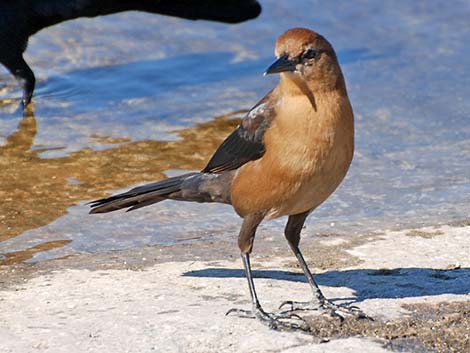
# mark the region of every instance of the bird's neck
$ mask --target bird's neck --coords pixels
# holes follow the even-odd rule
[[[317,101],[321,96],[326,95],[336,94],[339,96],[347,96],[345,83],[342,74],[336,76],[332,78],[327,79],[311,80],[307,81],[303,79],[296,74],[290,73],[284,73],[280,75],[280,82],[279,86],[282,94],[288,96],[307,96],[314,109],[317,110]]]

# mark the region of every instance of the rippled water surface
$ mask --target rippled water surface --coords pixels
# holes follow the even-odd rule
[[[341,188],[308,220],[307,235],[322,232],[353,233],[468,219],[470,212],[470,80],[470,4],[466,1],[354,1],[272,1],[262,1],[263,12],[258,19],[238,25],[195,22],[141,13],[127,13],[99,18],[70,21],[45,30],[31,38],[26,58],[34,70],[38,81],[33,110],[24,115],[17,109],[20,92],[15,82],[2,67],[0,74],[0,251],[3,263],[44,259],[82,252],[93,252],[183,241],[202,241],[216,237],[235,237],[240,222],[228,206],[167,202],[134,212],[89,216],[85,202],[143,182],[157,180],[167,175],[201,168],[222,140],[237,125],[237,119],[275,85],[277,77],[262,77],[262,72],[273,60],[273,43],[279,34],[295,25],[309,27],[325,35],[335,46],[346,78],[356,118],[356,154],[351,170]],[[282,234],[282,220],[264,224],[261,232]]]

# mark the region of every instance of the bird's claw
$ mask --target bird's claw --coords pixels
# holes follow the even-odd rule
[[[231,314],[235,314],[240,317],[245,318],[256,318],[266,325],[270,328],[276,330],[284,330],[293,331],[298,330],[306,332],[310,331],[309,325],[305,321],[305,320],[295,313],[289,312],[282,313],[278,314],[268,313],[264,311],[261,307],[252,310],[248,310],[233,308],[226,312],[226,316]],[[300,322],[290,322],[286,320],[295,320]]]
[[[333,317],[340,319],[342,322],[346,316],[351,316],[355,317],[359,319],[363,319],[374,320],[365,314],[359,307],[355,306],[339,306],[331,302],[326,299],[322,299],[317,302],[315,301],[304,302],[286,301],[280,305],[279,309],[281,309],[287,305],[291,306],[289,309],[281,312],[283,314],[295,311],[307,311],[311,310],[318,311],[322,311],[327,313]]]
[[[235,314],[239,317],[248,318],[253,318],[255,317],[252,310],[247,310],[235,308],[232,308],[226,312],[225,316],[229,316],[231,314]]]

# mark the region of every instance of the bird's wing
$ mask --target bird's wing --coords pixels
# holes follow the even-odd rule
[[[246,114],[238,128],[230,134],[220,146],[212,157],[207,165],[202,171],[208,173],[219,173],[224,171],[233,170],[238,168],[247,162],[261,158],[265,151],[265,146],[263,141],[264,133],[269,127],[275,115],[274,109],[276,102],[272,90]]]

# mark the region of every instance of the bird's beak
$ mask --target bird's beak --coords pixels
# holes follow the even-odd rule
[[[294,61],[290,60],[289,59],[287,55],[283,55],[285,56],[282,56],[277,60],[265,71],[264,76],[268,75],[269,74],[279,73],[289,71],[295,71],[296,67],[296,63]]]

